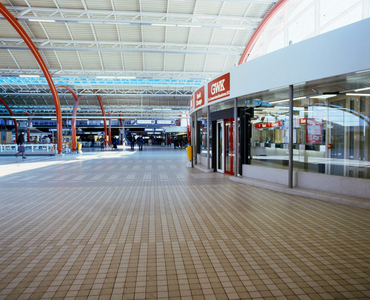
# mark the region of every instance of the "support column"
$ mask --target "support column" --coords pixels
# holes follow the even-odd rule
[[[238,113],[237,100],[235,97],[234,102],[234,176],[238,176],[238,141],[239,134],[238,136]]]
[[[210,106],[207,106],[207,169],[210,169]]]
[[[289,188],[293,188],[293,85],[289,85],[289,169],[288,182],[288,186]]]

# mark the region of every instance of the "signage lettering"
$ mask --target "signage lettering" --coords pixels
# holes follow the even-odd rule
[[[223,75],[208,83],[208,89],[209,93],[208,98],[208,102],[210,102],[226,97],[230,95],[230,73],[228,73]]]
[[[204,86],[202,87],[195,92],[195,108],[197,108],[203,105],[204,105],[204,97],[205,93],[204,90]]]

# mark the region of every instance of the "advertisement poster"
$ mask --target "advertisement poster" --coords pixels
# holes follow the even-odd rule
[[[196,91],[194,95],[195,99],[195,109],[203,105],[204,105],[205,94],[204,90],[204,86],[202,87]]]
[[[194,110],[193,109],[193,100],[194,98],[192,94],[190,101],[190,111]]]
[[[323,123],[322,119],[308,118],[306,120],[306,143],[313,144],[322,144],[323,138]]]
[[[228,73],[221,76],[208,83],[208,102],[210,102],[226,97],[230,95],[230,73]]]

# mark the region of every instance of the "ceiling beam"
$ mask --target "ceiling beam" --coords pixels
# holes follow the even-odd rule
[[[241,51],[231,51],[233,50],[226,51],[212,50],[215,48],[213,46],[209,46],[209,50],[203,49],[205,50],[175,49],[164,49],[159,47],[155,49],[143,48],[137,48],[133,49],[114,47],[85,47],[63,46],[36,46],[39,51],[67,51],[82,52],[80,51],[89,52],[115,52],[120,53],[124,52],[133,53],[164,53],[187,54],[215,55],[240,56],[244,49]],[[28,46],[24,45],[0,45],[0,49],[23,50],[29,50]]]
[[[147,12],[118,11],[106,10],[76,9],[64,9],[16,6],[7,6],[8,10],[18,12],[14,15],[19,21],[40,20],[46,21],[65,22],[77,23],[100,24],[135,25],[155,25],[187,27],[192,27],[197,26],[209,28],[217,28],[232,29],[234,26],[241,30],[254,30],[262,20],[262,18],[250,17],[226,16],[195,14],[165,13]],[[271,4],[270,1],[259,1],[258,3],[264,4]],[[256,1],[246,1],[252,3],[257,3]]]

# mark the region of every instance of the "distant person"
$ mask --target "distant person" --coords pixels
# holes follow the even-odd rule
[[[171,139],[172,138],[168,137],[167,142],[167,146],[169,146],[170,148],[171,144]]]
[[[141,136],[139,136],[137,140],[137,141],[139,147],[139,151],[142,151],[143,149],[143,137]]]
[[[105,145],[105,139],[106,138],[102,137],[100,139],[101,150],[103,150]]]
[[[131,150],[134,150],[135,138],[135,137],[132,133],[131,138]]]
[[[24,143],[25,141],[24,136],[24,132],[22,131],[19,135],[17,139],[18,151],[19,152],[14,155],[16,156],[17,158],[19,154],[22,154],[22,159],[26,159],[25,154],[25,150]]]
[[[117,149],[117,140],[114,136],[112,139],[112,145],[113,147],[111,148],[116,149]]]
[[[47,143],[50,143],[51,141],[48,135],[45,139],[46,144]]]

